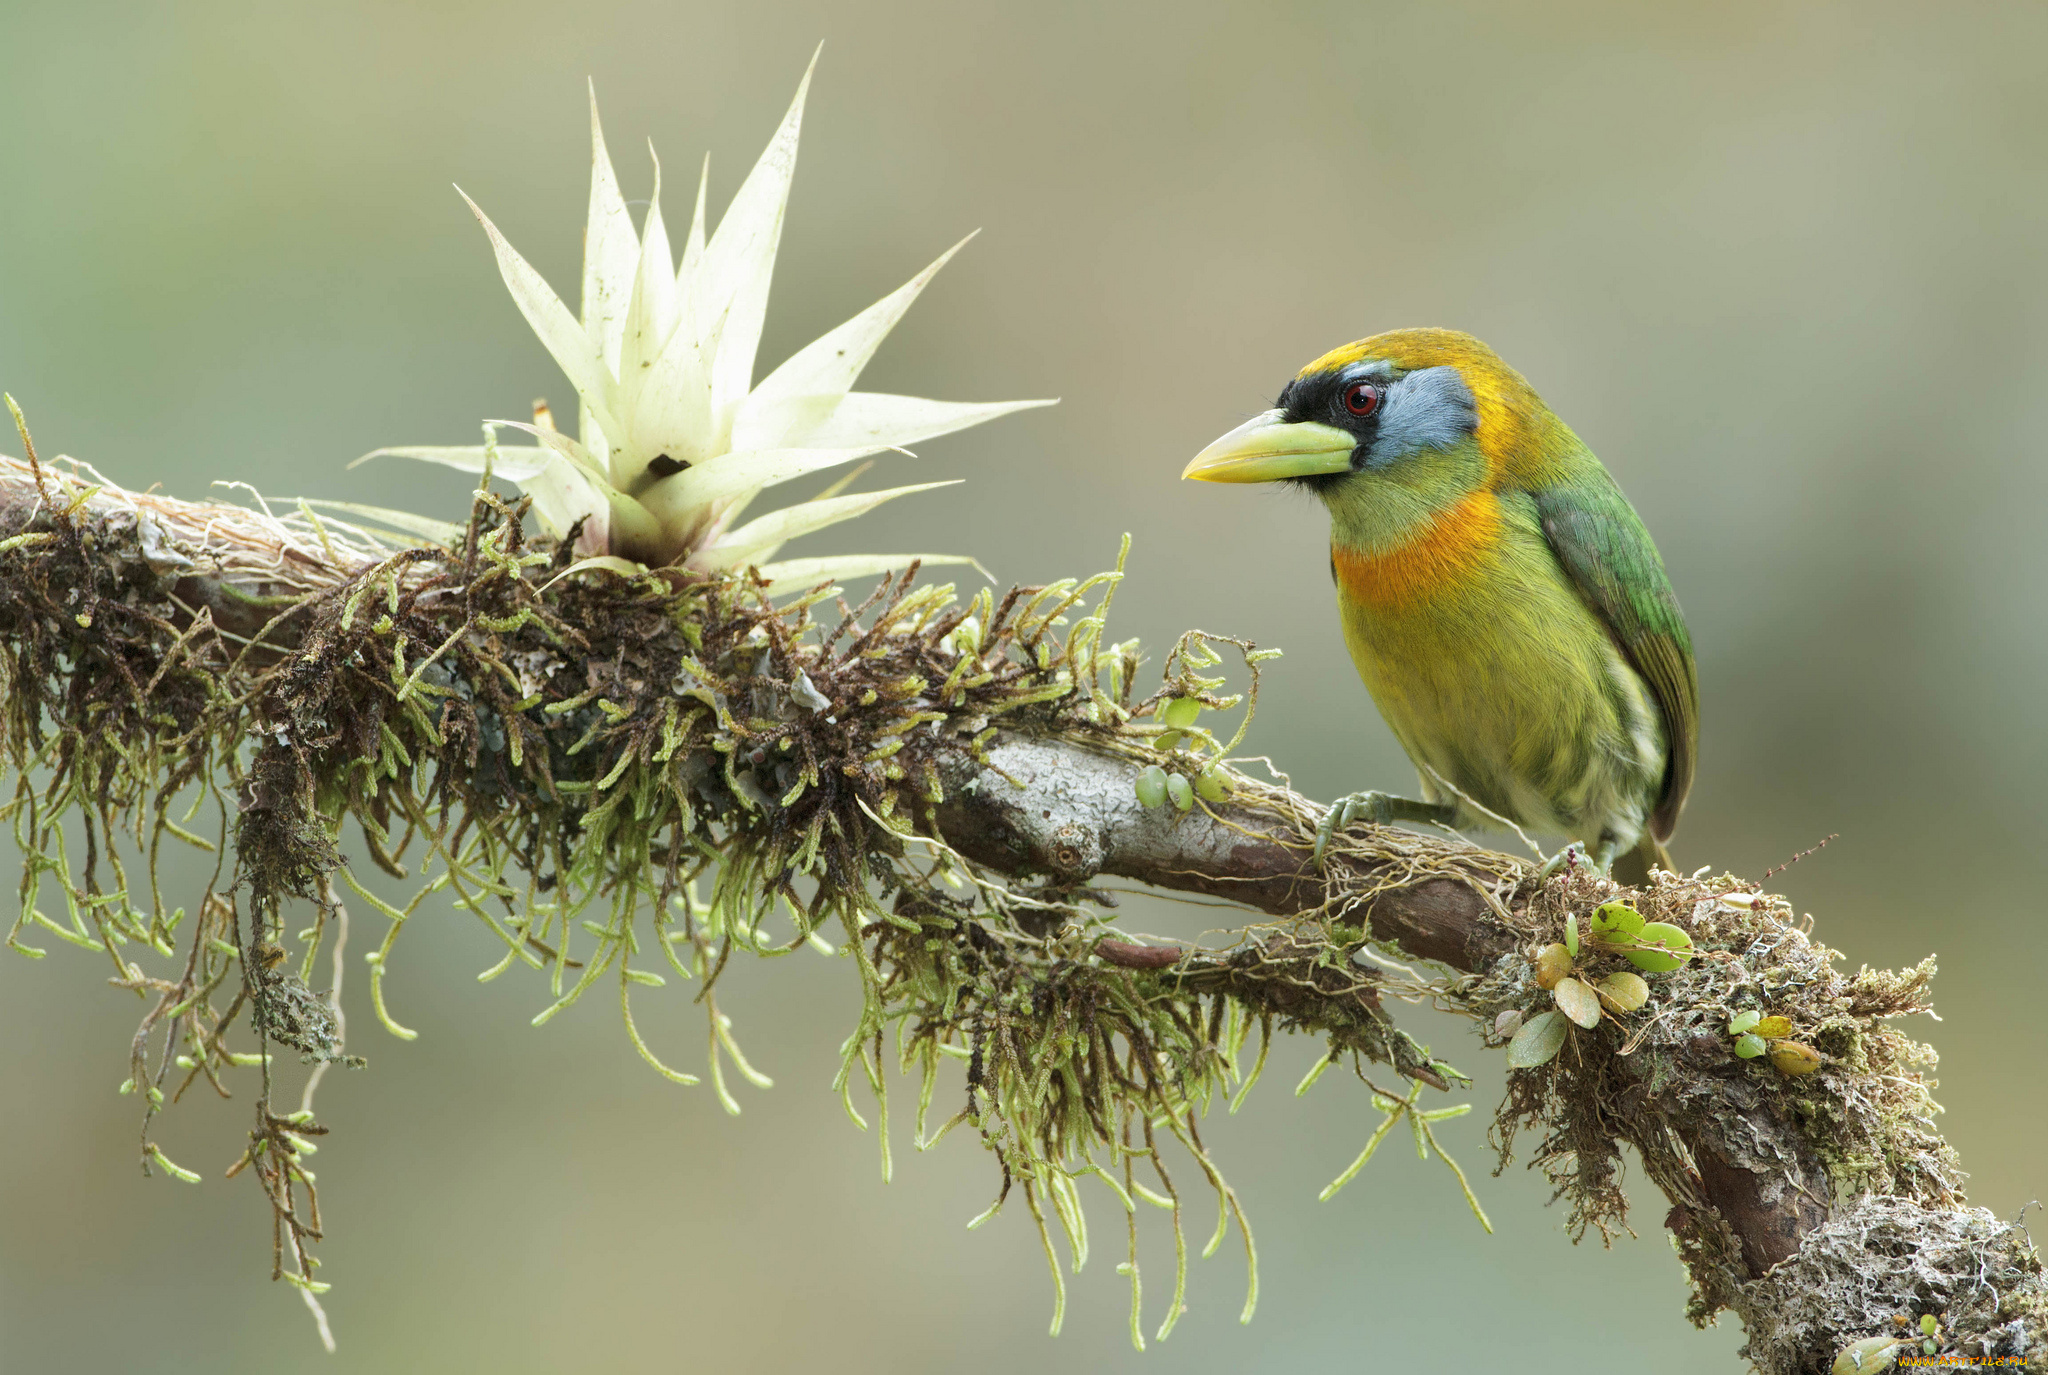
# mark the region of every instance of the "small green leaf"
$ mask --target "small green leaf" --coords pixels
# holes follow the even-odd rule
[[[1616,943],[1632,941],[1646,924],[1640,914],[1624,903],[1609,902],[1596,909],[1589,924],[1589,935],[1593,940]]]
[[[1766,1050],[1766,1042],[1753,1034],[1746,1034],[1740,1036],[1735,1045],[1735,1053],[1738,1057],[1747,1059],[1761,1056]]]
[[[1166,703],[1160,713],[1160,719],[1166,725],[1177,728],[1184,728],[1193,725],[1200,713],[1201,703],[1195,698],[1178,698]]]
[[[1890,1337],[1871,1337],[1857,1341],[1842,1349],[1832,1365],[1832,1375],[1870,1375],[1891,1369],[1895,1362],[1898,1340]]]
[[[1153,743],[1155,749],[1163,752],[1172,750],[1177,747],[1182,738],[1184,733],[1178,730],[1169,730],[1163,732],[1154,738]]]
[[[1518,1009],[1509,1009],[1498,1014],[1494,1022],[1493,1035],[1495,1041],[1505,1041],[1512,1037],[1519,1029],[1523,1021],[1523,1012]]]
[[[1756,1034],[1767,1039],[1781,1039],[1791,1035],[1793,1025],[1788,1017],[1778,1015],[1761,1018],[1752,1028]]]
[[[1590,1030],[1597,1027],[1603,1015],[1597,995],[1588,985],[1576,978],[1568,977],[1558,983],[1553,994],[1559,1008],[1575,1023]]]
[[[1183,812],[1189,811],[1192,807],[1194,798],[1192,786],[1184,775],[1173,773],[1166,777],[1166,790],[1176,808]]]
[[[1674,970],[1682,966],[1692,953],[1692,940],[1684,930],[1666,923],[1654,922],[1645,925],[1636,935],[1634,945],[1647,948],[1630,949],[1623,952],[1628,959],[1646,972],[1659,973]]]
[[[1923,1353],[1929,1356],[1935,1355],[1939,1349],[1939,1343],[1931,1337],[1922,1342],[1922,1349]]]
[[[1508,1061],[1511,1068],[1526,1069],[1541,1066],[1556,1056],[1566,1038],[1568,1025],[1563,1015],[1555,1011],[1546,1011],[1528,1019],[1516,1033],[1508,1047]]]
[[[1140,771],[1136,778],[1135,789],[1137,798],[1142,805],[1148,808],[1156,808],[1165,803],[1168,785],[1166,772],[1158,765],[1151,765]]]
[[[1559,943],[1552,943],[1541,950],[1534,963],[1534,979],[1539,987],[1547,990],[1555,988],[1559,982],[1572,971],[1572,958],[1565,946]]]
[[[1920,1319],[1919,1326],[1924,1335],[1931,1337],[1937,1333],[1939,1325],[1935,1316],[1931,1313],[1922,1315]]]
[[[1746,1010],[1735,1015],[1730,1021],[1728,1030],[1731,1035],[1740,1035],[1750,1031],[1756,1027],[1761,1019],[1761,1014],[1753,1010]]]
[[[1564,944],[1569,954],[1576,958],[1579,952],[1579,940],[1577,920],[1576,914],[1567,914],[1565,922]]]
[[[1631,1012],[1640,1008],[1649,1000],[1649,985],[1639,975],[1626,971],[1617,971],[1606,976],[1596,987],[1603,1000],[1619,1012]]]
[[[1218,769],[1213,767],[1203,771],[1195,780],[1194,786],[1197,794],[1203,799],[1212,803],[1220,803],[1226,800],[1228,793],[1228,787],[1224,774]]]
[[[1813,1073],[1820,1069],[1823,1063],[1820,1054],[1811,1047],[1797,1041],[1781,1040],[1771,1046],[1770,1053],[1773,1066],[1787,1076],[1798,1077]]]

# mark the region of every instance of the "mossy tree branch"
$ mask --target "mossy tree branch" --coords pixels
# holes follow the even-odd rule
[[[237,1064],[221,1040],[246,1002],[256,1035],[326,1061],[340,1052],[303,985],[332,912],[342,822],[359,822],[370,858],[396,873],[407,841],[422,838],[450,890],[504,942],[504,960],[546,973],[559,1006],[615,968],[623,1007],[643,948],[704,985],[715,1075],[725,1057],[753,1077],[708,993],[734,950],[774,953],[842,924],[869,996],[844,1072],[885,1094],[883,1030],[893,1024],[928,1105],[941,1055],[969,1061],[968,1106],[951,1121],[975,1127],[1045,1228],[1043,1203],[1075,1237],[1078,1172],[1097,1172],[1131,1206],[1134,1159],[1154,1168],[1180,1222],[1154,1129],[1181,1141],[1231,1210],[1236,1206],[1195,1125],[1213,1091],[1245,1091],[1237,1057],[1252,1029],[1320,1035],[1334,1060],[1374,1061],[1440,1089],[1457,1074],[1399,1031],[1384,1004],[1426,997],[1474,1017],[1486,1037],[1553,1007],[1532,966],[1538,951],[1616,899],[1687,931],[1697,953],[1639,1008],[1599,1011],[1546,1063],[1514,1072],[1495,1129],[1504,1164],[1520,1128],[1544,1134],[1537,1156],[1582,1230],[1623,1227],[1618,1146],[1632,1145],[1672,1206],[1665,1220],[1694,1283],[1694,1320],[1734,1309],[1763,1371],[1823,1369],[1853,1340],[1906,1335],[1894,1315],[1936,1314],[1944,1353],[2048,1356],[2048,1286],[2025,1232],[1963,1205],[1955,1159],[1927,1118],[1926,1052],[1885,1023],[1926,1007],[1931,967],[1843,976],[1782,903],[1728,875],[1705,883],[1667,875],[1634,893],[1581,873],[1538,887],[1527,864],[1450,839],[1358,826],[1319,871],[1306,860],[1320,805],[1228,766],[1205,731],[1161,752],[1158,706],[1188,696],[1221,710],[1196,636],[1169,655],[1162,692],[1135,700],[1136,646],[1104,643],[1103,606],[1063,636],[1052,633],[1090,585],[1027,590],[962,608],[904,578],[836,628],[746,585],[555,576],[560,552],[525,547],[513,512],[482,500],[463,549],[403,550],[336,523],[144,496],[11,459],[0,465],[0,671],[17,828],[30,839],[24,923],[43,875],[59,874],[72,917],[63,937],[112,956],[122,985],[159,995],[138,1036],[133,1083],[156,1100],[178,1043],[187,1083]],[[1173,950],[1109,929],[1092,883],[1103,875],[1222,898],[1268,916],[1222,950]],[[184,933],[155,894],[155,856],[176,799],[196,789],[214,799],[235,867],[200,896]],[[317,1132],[310,1113],[272,1115],[265,1088],[254,1138],[294,1248],[318,1233],[292,1212],[292,1131]],[[1823,1067],[1797,1077],[1736,1054],[1726,1023],[1744,1009],[1786,1018]],[[1188,809],[1140,803],[1139,771],[1161,765],[1209,784]],[[182,974],[152,981],[121,951],[180,942]],[[596,946],[573,956],[571,917],[594,901],[611,909]],[[118,866],[121,833],[149,853],[149,903]],[[50,818],[69,808],[85,818],[86,853],[74,866]],[[293,965],[280,912],[295,901],[317,913]],[[1585,978],[1626,966],[1615,951],[1586,946],[1576,959]],[[1354,960],[1366,945],[1426,970],[1393,975]],[[780,903],[795,933],[768,939],[762,922]]]

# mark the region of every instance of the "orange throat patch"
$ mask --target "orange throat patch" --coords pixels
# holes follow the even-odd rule
[[[1453,506],[1436,514],[1411,542],[1380,554],[1332,543],[1332,565],[1338,582],[1349,599],[1381,611],[1394,611],[1432,597],[1468,579],[1478,571],[1498,544],[1502,521],[1500,503],[1493,491],[1483,490],[1470,493]]]

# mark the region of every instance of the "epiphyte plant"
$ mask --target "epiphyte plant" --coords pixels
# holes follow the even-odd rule
[[[1567,1019],[1585,1029],[1596,1029],[1604,1018],[1637,1011],[1650,1000],[1651,990],[1642,975],[1624,970],[1611,972],[1596,980],[1580,977],[1581,941],[1576,913],[1565,918],[1564,940],[1545,946],[1533,960],[1533,980],[1540,989],[1550,992],[1557,1007],[1520,1020],[1498,1023],[1498,1034],[1509,1035],[1508,1060],[1513,1068],[1535,1068],[1553,1059],[1565,1043]],[[1607,902],[1595,910],[1588,924],[1587,944],[1600,953],[1619,954],[1645,973],[1660,974],[1680,968],[1693,954],[1691,938],[1684,930],[1664,922],[1648,922],[1633,908],[1621,902]]]
[[[882,341],[964,239],[896,291],[793,355],[755,386],[753,375],[795,162],[810,73],[808,69],[786,117],[719,222],[706,236],[707,157],[680,262],[674,258],[661,208],[658,159],[652,197],[637,235],[603,138],[592,88],[592,169],[579,317],[465,194],[492,244],[503,279],[528,323],[572,383],[580,405],[577,437],[558,432],[544,411],[533,422],[491,421],[533,437],[531,445],[403,446],[372,452],[427,461],[515,481],[532,500],[532,513],[549,536],[574,542],[586,564],[629,574],[673,564],[704,575],[756,567],[763,578],[808,584],[970,559],[952,554],[863,555],[772,561],[783,543],[940,482],[842,496],[843,481],[817,498],[736,523],[756,497],[769,487],[1051,401],[949,402],[852,390]]]

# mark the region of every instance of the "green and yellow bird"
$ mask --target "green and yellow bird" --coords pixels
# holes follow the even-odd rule
[[[1548,408],[1525,379],[1479,340],[1453,330],[1409,329],[1375,335],[1312,361],[1282,391],[1275,407],[1222,436],[1187,465],[1182,477],[1219,482],[1293,481],[1317,492],[1332,516],[1331,570],[1347,644],[1360,676],[1421,776],[1422,801],[1367,791],[1342,800],[1327,815],[1315,849],[1318,862],[1334,830],[1359,817],[1475,825],[1496,818],[1575,839],[1600,871],[1640,883],[1651,865],[1670,868],[1665,851],[1694,778],[1698,717],[1697,679],[1689,634],[1658,552],[1643,524],[1594,453]]]

